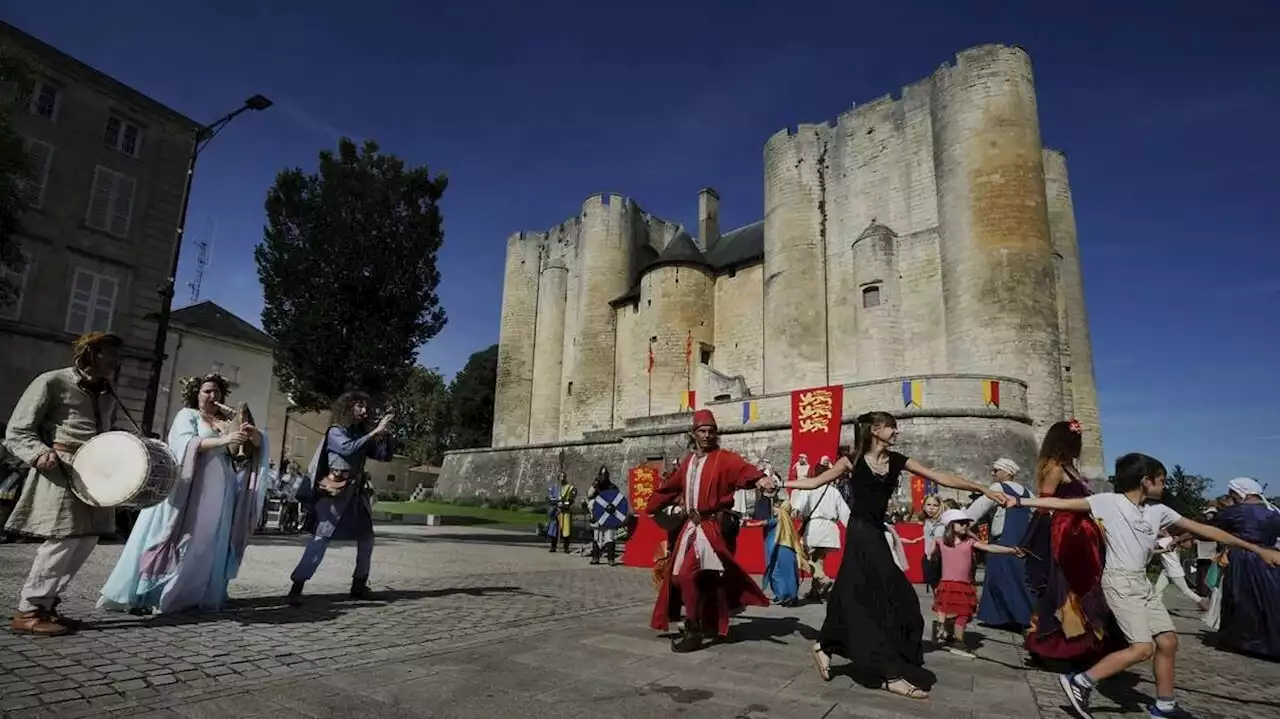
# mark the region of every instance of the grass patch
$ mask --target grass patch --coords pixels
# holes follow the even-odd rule
[[[537,511],[503,509],[436,502],[391,502],[379,501],[374,508],[378,511],[400,514],[433,515],[452,517],[467,517],[494,524],[535,525],[542,517]]]

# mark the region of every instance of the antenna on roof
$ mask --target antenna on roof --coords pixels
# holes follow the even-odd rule
[[[199,249],[195,279],[187,284],[191,290],[190,299],[191,304],[198,302],[204,273],[210,262],[211,243],[216,240],[216,220],[210,218],[206,230],[210,237],[210,241],[201,241],[196,245]]]

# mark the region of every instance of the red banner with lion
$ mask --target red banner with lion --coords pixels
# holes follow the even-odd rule
[[[645,511],[649,498],[662,480],[662,464],[660,460],[631,468],[628,473],[629,498],[636,521],[634,528],[625,545],[623,560],[624,566],[639,567],[651,567],[655,560],[655,554],[661,544],[666,538],[666,534]]]
[[[810,468],[815,471],[823,456],[835,461],[840,443],[842,416],[843,386],[835,386],[797,390],[792,392],[791,401],[792,433],[791,466],[795,465],[801,454],[805,454]]]

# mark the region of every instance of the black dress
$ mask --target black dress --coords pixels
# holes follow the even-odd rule
[[[846,530],[843,558],[826,606],[826,616],[821,632],[820,643],[825,653],[845,657],[851,662],[854,673],[880,680],[903,678],[913,682],[911,669],[923,666],[922,638],[924,623],[916,593],[904,573],[895,562],[885,538],[884,524],[889,501],[897,489],[907,457],[890,451],[888,475],[876,475],[860,457],[848,482],[850,517]]]

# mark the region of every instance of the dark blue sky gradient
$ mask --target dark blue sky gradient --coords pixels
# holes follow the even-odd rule
[[[73,2],[69,0],[0,0],[3,18],[196,119],[210,121],[259,91],[278,106],[237,120],[201,158],[188,227],[190,241],[207,238],[216,221],[216,244],[202,294],[258,324],[262,301],[250,250],[261,238],[264,193],[283,166],[315,167],[316,153],[344,135],[376,139],[384,149],[450,174],[441,290],[450,325],[422,351],[422,362],[453,374],[472,352],[497,341],[504,241],[514,230],[544,229],[577,212],[583,197],[601,190],[627,194],[658,216],[696,226],[696,190],[714,185],[722,196],[722,228],[746,224],[762,214],[761,150],[768,136],[787,125],[832,120],[842,111],[922,78],[963,48],[991,41],[1023,45],[1035,60],[1043,141],[1069,155],[1108,458],[1139,449],[1221,480],[1248,473],[1280,490],[1280,384],[1276,379],[1280,307],[1280,142],[1280,60],[1275,48],[1280,12],[1261,2],[1034,3],[656,2],[617,4],[545,0],[539,3],[249,0]],[[179,280],[184,304],[196,257],[188,245]]]

